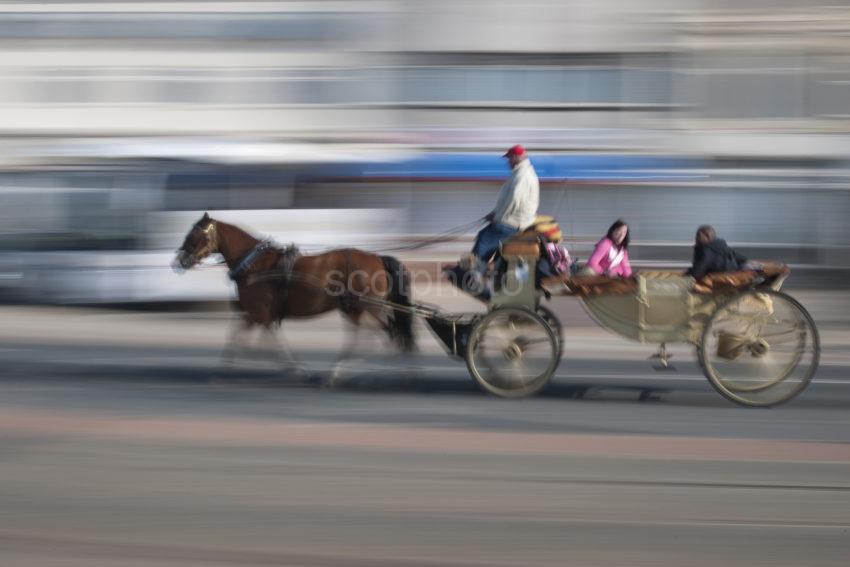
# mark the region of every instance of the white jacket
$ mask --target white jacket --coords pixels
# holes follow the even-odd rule
[[[535,171],[529,160],[525,159],[514,168],[511,175],[502,186],[493,212],[494,221],[515,227],[522,230],[533,224],[536,217],[539,204],[539,182]]]

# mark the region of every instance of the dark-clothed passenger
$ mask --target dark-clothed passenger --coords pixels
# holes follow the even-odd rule
[[[725,240],[717,237],[715,231],[711,226],[706,225],[699,228],[696,235],[692,267],[687,273],[697,279],[711,273],[736,271],[744,269],[747,259],[743,256],[728,246]]]

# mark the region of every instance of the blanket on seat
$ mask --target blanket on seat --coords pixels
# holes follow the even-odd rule
[[[561,276],[545,278],[541,281],[541,285],[548,293],[583,297],[605,295],[625,295],[637,292],[637,276],[648,279],[679,279],[686,276],[680,271],[643,270],[629,278],[612,278],[604,276]],[[694,281],[691,292],[703,295],[722,294],[752,288],[769,288],[777,291],[790,273],[790,268],[784,264],[773,262],[765,262],[755,265],[753,269],[710,274]]]
[[[752,287],[767,288],[778,290],[784,280],[790,273],[790,268],[784,264],[773,262],[765,262],[758,265],[753,269],[709,274],[695,281],[692,289],[694,293],[705,294],[727,293],[733,291]]]

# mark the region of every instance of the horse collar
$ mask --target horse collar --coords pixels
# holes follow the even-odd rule
[[[249,268],[261,253],[272,247],[272,243],[266,239],[256,245],[239,261],[235,267],[228,272],[228,277],[234,281]]]

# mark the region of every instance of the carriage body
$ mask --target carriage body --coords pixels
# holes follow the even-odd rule
[[[777,291],[781,288],[781,280],[766,280],[751,287],[701,291],[693,278],[680,272],[647,270],[635,274],[633,289],[614,293],[586,294],[581,296],[582,302],[589,315],[601,326],[630,340],[648,344],[687,343],[699,345],[707,321],[718,308],[732,297],[747,289],[769,289]]]
[[[471,374],[487,390],[507,398],[528,395],[541,389],[555,372],[562,353],[562,331],[558,318],[539,304],[543,295],[563,295],[579,297],[591,317],[602,327],[632,341],[659,345],[657,357],[667,369],[666,343],[684,343],[694,345],[699,366],[714,388],[726,398],[747,406],[769,406],[788,401],[801,392],[811,380],[819,363],[820,344],[816,326],[808,312],[795,300],[779,290],[790,270],[782,264],[767,263],[756,270],[711,275],[698,281],[677,271],[641,271],[632,278],[618,279],[594,276],[549,278],[541,282],[534,281],[539,243],[517,238],[506,243],[501,250],[506,267],[491,299],[489,314],[476,320],[469,328],[469,338],[465,343],[467,364]]]
[[[713,297],[699,296],[692,292],[693,278],[670,272],[639,273],[635,278],[634,290],[629,293],[590,295],[582,297],[583,304],[590,315],[599,325],[628,339],[644,343],[671,343],[694,342],[699,333],[699,324],[696,315],[710,308],[715,301]]]

